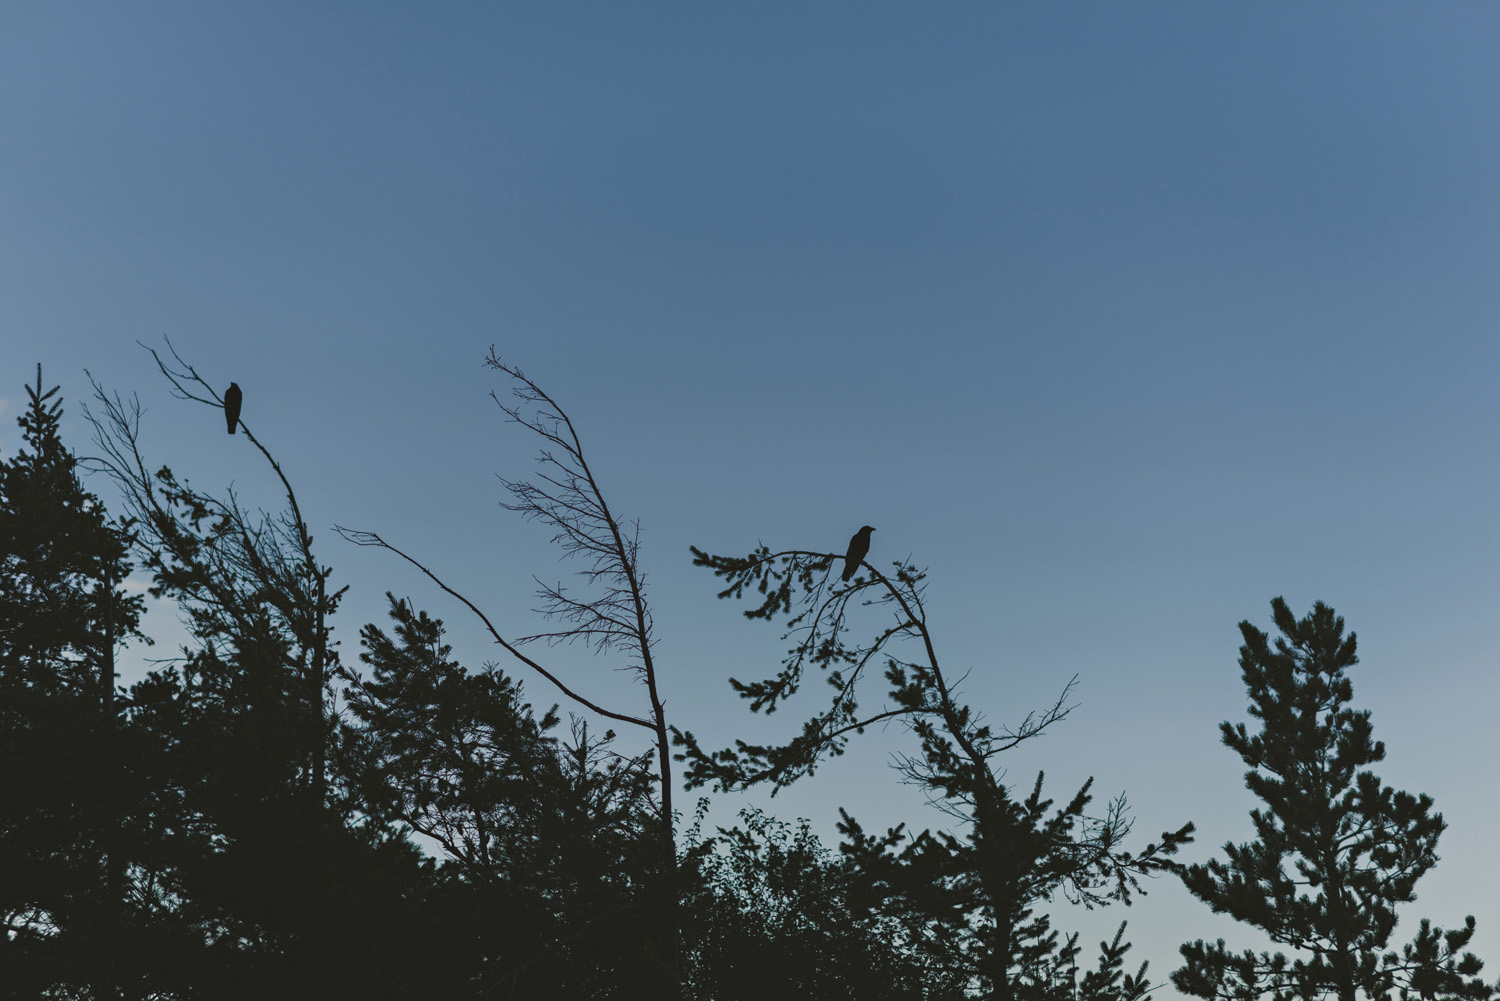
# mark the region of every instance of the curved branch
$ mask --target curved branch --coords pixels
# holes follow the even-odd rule
[[[602,707],[570,689],[557,677],[504,639],[488,617],[469,599],[448,585],[431,570],[411,556],[387,542],[376,533],[349,529],[335,525],[334,530],[349,542],[357,545],[383,548],[397,555],[418,569],[441,589],[467,606],[483,623],[493,639],[515,658],[539,673],[570,699],[605,717],[655,730],[655,726],[650,722],[638,717],[617,713]]]

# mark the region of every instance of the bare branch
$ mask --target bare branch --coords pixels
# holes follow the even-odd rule
[[[495,641],[514,657],[543,676],[567,697],[601,715],[622,722],[653,729],[653,724],[648,720],[611,711],[600,706],[571,689],[552,673],[504,639],[487,615],[465,596],[448,585],[426,566],[405,552],[387,542],[376,533],[335,526],[334,530],[348,541],[357,545],[383,548],[404,559],[430,579],[441,589],[464,604],[479,618]]]
[[[166,363],[156,350],[141,342],[141,346],[150,352],[159,369],[173,386],[173,395],[181,399],[192,400],[222,409],[224,405],[222,397],[193,367],[182,359],[168,338],[164,338],[173,359],[180,368],[174,369]],[[280,464],[253,433],[242,417],[238,422],[238,426],[271,466],[283,485],[297,530],[297,539],[311,574],[319,573],[311,548],[312,539],[303,517],[294,491]],[[194,392],[190,385],[197,386],[202,395]]]

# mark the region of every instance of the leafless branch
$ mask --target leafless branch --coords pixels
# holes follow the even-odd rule
[[[617,713],[598,705],[570,688],[556,676],[504,638],[487,615],[465,596],[451,587],[426,566],[405,552],[387,542],[376,533],[335,526],[335,531],[348,541],[357,545],[384,548],[408,562],[435,583],[441,590],[460,601],[478,617],[497,644],[521,662],[539,673],[567,697],[601,715],[622,722],[653,729],[653,723],[639,717]]]

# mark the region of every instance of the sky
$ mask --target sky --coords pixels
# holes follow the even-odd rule
[[[1270,599],[1336,607],[1361,640],[1353,694],[1389,751],[1377,773],[1396,788],[1431,794],[1451,826],[1395,937],[1408,940],[1423,915],[1448,928],[1476,915],[1475,948],[1500,975],[1495,613],[1500,606],[1500,337],[1500,7],[1487,4],[743,4],[65,3],[7,0],[0,26],[0,457],[14,455],[25,383],[62,384],[68,443],[88,455],[87,379],[142,402],[144,450],[200,487],[275,508],[277,483],[245,439],[225,437],[220,415],[171,398],[144,345],[173,344],[211,383],[244,387],[244,421],[278,455],[347,598],[337,623],[347,663],[391,590],[447,620],[459,656],[476,666],[498,653],[462,610],[392,556],[343,543],[334,524],[382,532],[477,600],[511,636],[537,631],[531,577],[566,577],[542,529],[500,509],[499,481],[527,475],[536,447],[489,399],[506,384],[480,364],[491,347],[545,387],[572,416],[613,509],[639,522],[669,717],[711,746],[790,734],[821,692],[768,719],[750,715],[725,682],[771,674],[784,648],[774,628],[744,620],[687,551],[842,547],[861,524],[876,526],[871,562],[908,558],[929,568],[929,618],[945,665],[969,673],[962,693],[997,723],[1014,723],[1078,677],[1072,716],[1005,762],[1008,780],[1029,787],[1039,769],[1062,801],[1092,775],[1098,804],[1124,791],[1137,817],[1136,845],[1192,819],[1200,831],[1190,862],[1252,837],[1240,759],[1219,744],[1218,723],[1246,720],[1237,622],[1270,628]],[[945,824],[888,766],[912,738],[892,725],[785,792],[714,797],[716,823],[748,804],[810,820],[831,846],[839,806],[872,828]],[[1132,957],[1164,982],[1184,940],[1221,937],[1238,949],[1261,941],[1163,878],[1135,906],[1087,914],[1058,903],[1053,922],[1096,942],[1129,917]],[[644,708],[645,695],[611,664],[559,649],[550,661],[591,694]],[[170,608],[147,617],[159,646],[134,656],[165,656],[183,636]],[[535,704],[552,704],[543,679],[521,675]]]

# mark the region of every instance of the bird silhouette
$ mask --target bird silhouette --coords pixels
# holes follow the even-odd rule
[[[870,526],[863,526],[850,540],[845,560],[845,565],[841,579],[846,582],[850,580],[867,554],[871,543],[871,533],[876,530]]]
[[[232,383],[224,395],[224,407],[229,435],[235,434],[241,410],[243,398],[242,392],[236,383]]]

